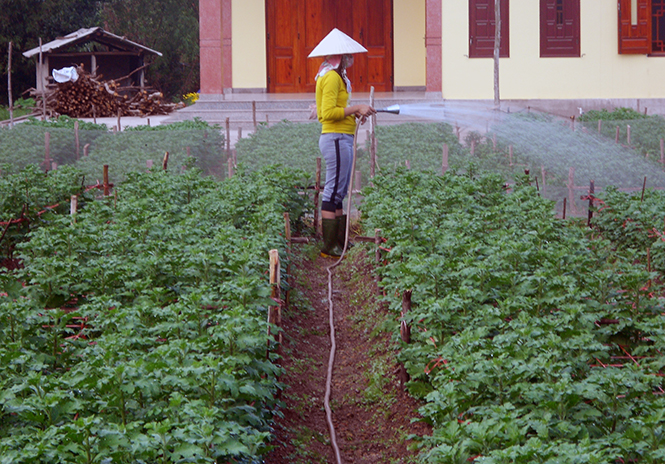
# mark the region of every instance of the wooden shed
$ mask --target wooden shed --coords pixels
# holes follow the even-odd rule
[[[132,74],[120,84],[124,86],[135,86],[143,88],[145,84],[144,68],[146,55],[163,55],[159,52],[127,39],[113,34],[98,27],[92,28],[84,28],[22,53],[27,58],[37,57],[36,72],[36,91],[41,92],[46,89],[53,70],[73,66],[81,66],[86,71],[105,80],[117,79]]]

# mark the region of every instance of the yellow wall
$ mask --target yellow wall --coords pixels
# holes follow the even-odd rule
[[[665,98],[665,86],[661,85],[665,73],[665,59],[640,55],[619,55],[617,40],[617,2],[605,0],[581,0],[581,58],[540,58],[539,37],[539,2],[532,0],[510,0],[510,58],[500,59],[500,99],[566,99],[589,98]],[[443,73],[442,90],[444,99],[493,99],[493,60],[489,58],[468,58],[468,1],[442,0],[442,51]]]
[[[424,87],[426,83],[425,16],[425,0],[394,0],[393,14],[394,58],[394,86],[399,87],[408,87],[415,86]]]
[[[232,0],[232,64],[233,88],[263,89],[267,87],[266,33],[265,26],[265,0]]]

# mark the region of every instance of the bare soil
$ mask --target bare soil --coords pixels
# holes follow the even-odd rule
[[[432,429],[423,422],[412,422],[412,418],[419,418],[417,410],[420,405],[402,389],[398,376],[399,366],[396,360],[397,344],[392,338],[398,320],[377,301],[377,287],[372,272],[372,263],[358,245],[345,258],[342,264],[334,270],[333,297],[337,350],[332,385],[331,405],[337,440],[343,463],[403,463],[416,462],[417,451],[408,438],[409,434],[428,435]],[[335,261],[314,256],[316,250],[306,245],[296,252],[294,270],[295,288],[290,295],[291,302],[283,317],[282,365],[286,371],[280,380],[285,386],[281,396],[284,405],[274,427],[273,449],[264,460],[265,464],[336,463],[331,443],[323,404],[330,345],[328,311],[328,275],[326,268]]]

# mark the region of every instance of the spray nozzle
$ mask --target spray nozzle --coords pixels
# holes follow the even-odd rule
[[[399,114],[400,112],[400,106],[396,104],[391,106],[375,110],[378,112],[390,113],[395,114]]]

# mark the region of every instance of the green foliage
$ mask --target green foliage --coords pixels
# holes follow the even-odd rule
[[[201,176],[200,170],[190,169],[180,176],[161,171],[129,174],[114,197],[87,202],[74,218],[57,210],[44,216],[42,227],[31,231],[29,240],[19,246],[25,268],[2,278],[26,283],[8,296],[0,296],[0,454],[2,462],[162,462],[251,462],[264,452],[276,403],[278,367],[266,359],[267,336],[266,311],[272,303],[267,273],[269,249],[284,249],[283,216],[286,204],[294,206],[290,216],[297,222],[306,205],[292,185],[301,182],[299,175],[278,170],[239,174],[221,183]]]
[[[316,158],[321,156],[319,151],[318,142],[321,131],[321,126],[318,122],[306,124],[299,124],[286,121],[282,121],[268,128],[263,125],[248,137],[240,139],[235,145],[238,162],[243,164],[247,170],[255,170],[265,166],[278,164],[296,169],[301,169],[313,172],[316,165]]]
[[[31,98],[26,99],[20,98],[14,102],[13,107],[13,117],[16,118],[26,115],[30,114],[33,110],[31,108],[35,106],[35,101]],[[0,120],[9,120],[10,118],[9,107],[0,107]]]
[[[180,96],[188,92],[196,92],[199,88],[199,2],[194,0],[183,1],[177,0],[157,0],[150,3],[139,0],[104,0],[101,5],[100,19],[113,34],[126,36],[132,40],[162,53],[162,57],[148,57],[151,66],[146,70],[149,85],[159,90],[169,99]]]
[[[46,141],[48,132],[50,161],[58,165],[71,164],[76,165],[90,181],[101,178],[103,165],[109,165],[112,182],[122,181],[129,172],[146,169],[146,161],[153,160],[155,166],[161,166],[165,153],[169,151],[169,168],[179,170],[193,164],[204,170],[204,174],[221,176],[226,172],[226,157],[223,151],[224,139],[219,127],[197,119],[166,125],[129,127],[118,133],[109,132],[105,126],[79,120],[79,155],[77,161],[74,125],[77,120],[62,115],[57,119],[45,121],[31,120],[13,127],[0,129],[0,163],[9,165],[16,169],[22,169],[31,164],[39,165],[43,168],[52,168],[45,164]],[[88,145],[88,157],[83,157],[85,145]]]
[[[579,117],[578,120],[584,122],[588,122],[601,120],[606,121],[620,121],[631,120],[646,119],[649,117],[633,109],[621,107],[610,111],[606,109],[598,110],[591,110],[586,112]]]
[[[362,208],[366,229],[382,229],[387,239],[385,265],[378,270],[388,303],[398,318],[402,308],[401,293],[413,289],[413,309],[403,317],[411,326],[411,344],[401,346],[401,359],[411,376],[410,390],[424,398],[421,414],[434,428],[432,436],[421,438],[423,462],[531,463],[536,462],[660,462],[665,441],[665,404],[661,395],[663,366],[663,302],[656,296],[663,292],[654,274],[630,252],[617,252],[612,241],[589,238],[582,229],[552,217],[552,202],[542,199],[528,183],[519,182],[509,195],[504,191],[504,179],[496,174],[439,176],[401,169],[396,175],[374,178],[374,187],[368,189]],[[628,359],[624,350],[639,358],[639,366]]]

